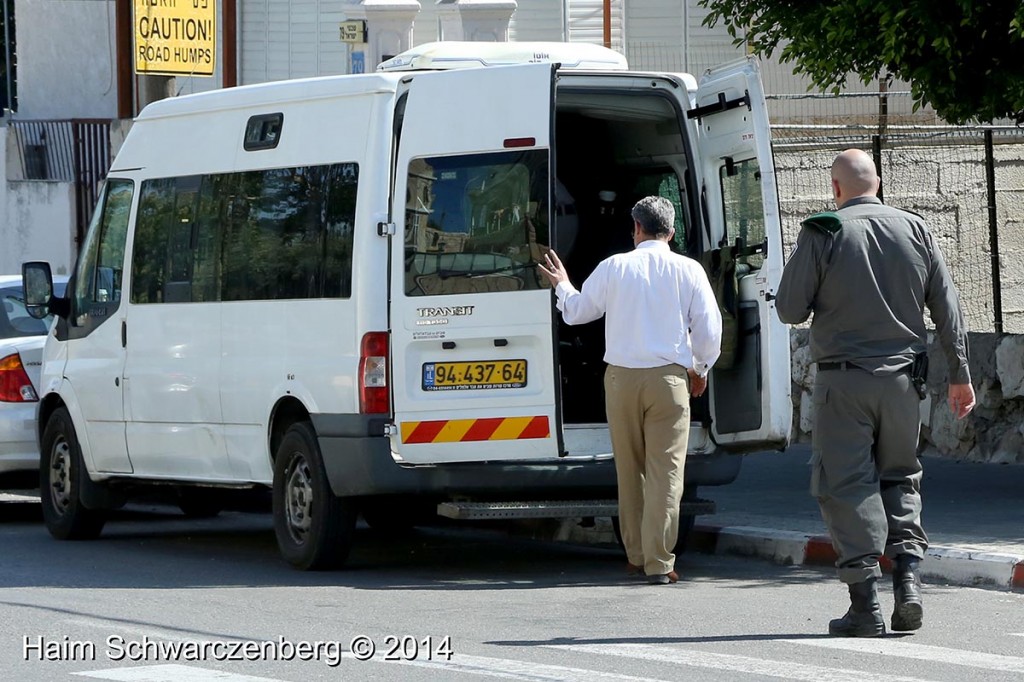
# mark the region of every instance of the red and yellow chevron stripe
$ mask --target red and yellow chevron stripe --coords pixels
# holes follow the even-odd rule
[[[401,422],[401,438],[403,443],[413,444],[421,443],[464,442],[494,440],[511,440],[545,438],[551,437],[548,416],[521,417],[467,419],[408,422]]]

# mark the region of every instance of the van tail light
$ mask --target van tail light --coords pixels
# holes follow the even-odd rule
[[[38,396],[24,368],[19,353],[0,358],[0,402],[33,402],[38,401]]]
[[[390,409],[388,382],[389,338],[387,332],[368,332],[363,337],[361,342],[359,372],[359,390],[360,414],[388,414]]]

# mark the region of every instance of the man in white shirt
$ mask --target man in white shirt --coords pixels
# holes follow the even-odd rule
[[[722,318],[707,276],[700,263],[671,251],[668,245],[674,234],[675,209],[666,198],[650,196],[639,201],[632,209],[634,250],[602,260],[577,292],[558,256],[552,250],[538,267],[556,289],[557,305],[567,325],[583,324],[605,316],[606,370],[604,382],[607,415],[617,472],[620,528],[630,573],[644,572],[652,584],[668,584],[678,581],[673,550],[677,537],[690,416],[689,397],[704,394],[708,371],[720,353]]]

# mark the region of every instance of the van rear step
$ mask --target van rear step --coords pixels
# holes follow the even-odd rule
[[[542,518],[609,517],[618,517],[617,500],[567,500],[482,502],[451,501],[438,504],[437,511],[438,515],[453,519],[465,520]],[[715,502],[710,500],[696,498],[682,501],[680,508],[681,513],[685,515],[707,515],[715,513]]]

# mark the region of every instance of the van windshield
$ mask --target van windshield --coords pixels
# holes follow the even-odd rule
[[[410,162],[407,190],[404,239],[405,249],[405,294],[415,296],[537,289],[545,287],[535,265],[548,244],[548,153],[544,150],[520,151],[415,159]]]

